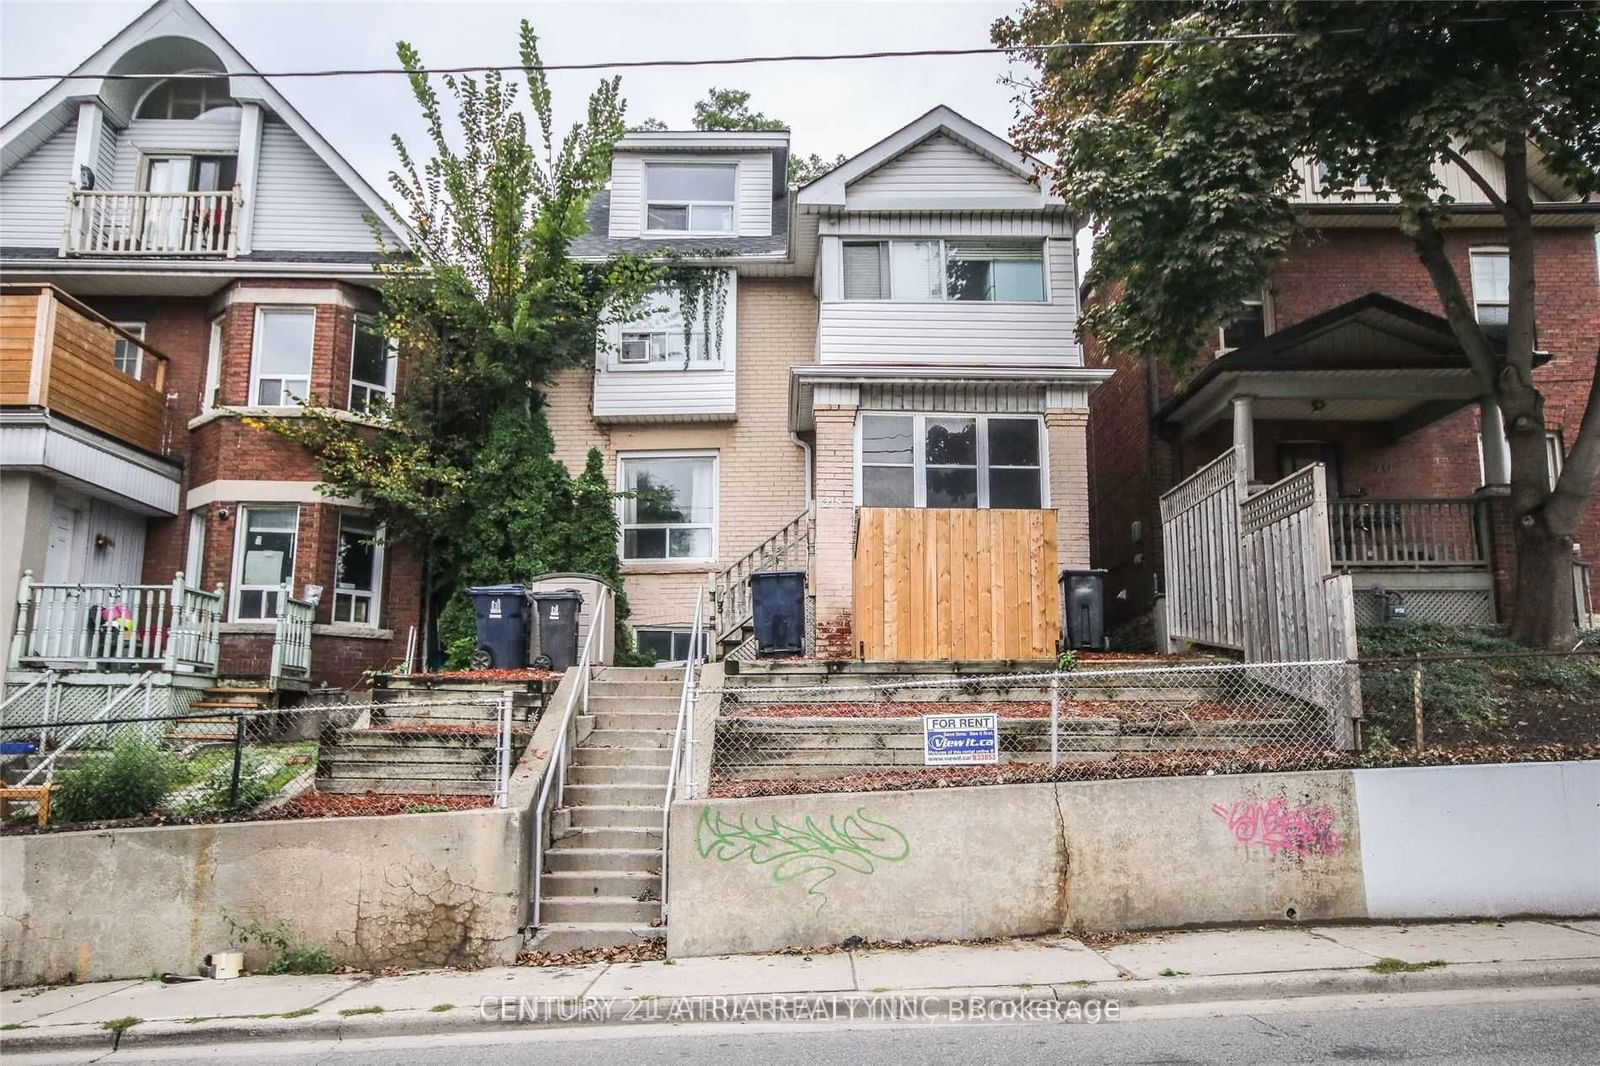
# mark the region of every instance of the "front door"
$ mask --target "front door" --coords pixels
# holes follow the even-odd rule
[[[81,592],[71,589],[47,588],[34,593],[31,650],[33,654],[72,657],[80,655],[89,623],[88,610]],[[39,581],[46,586],[71,586],[83,581],[86,550],[87,521],[85,513],[58,499],[52,509],[44,568]]]

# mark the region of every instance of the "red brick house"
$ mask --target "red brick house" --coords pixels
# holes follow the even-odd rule
[[[5,275],[4,395],[0,399],[4,548],[0,556],[0,617],[13,665],[119,665],[216,676],[269,678],[280,687],[359,684],[363,671],[398,661],[418,616],[419,566],[401,550],[386,546],[359,502],[319,494],[316,465],[300,446],[245,423],[252,413],[294,417],[306,396],[348,411],[352,419],[395,386],[396,358],[366,317],[378,309],[374,263],[379,248],[367,217],[388,218],[383,199],[207,21],[184,0],[160,0],[3,128],[0,263]],[[279,617],[286,614],[305,631],[286,646]],[[31,578],[26,608],[15,613],[23,573]],[[401,239],[382,223],[382,239],[392,247]]]
[[[1109,625],[1147,617],[1164,587],[1159,497],[1233,444],[1243,448],[1252,484],[1268,484],[1313,461],[1325,464],[1334,569],[1353,575],[1358,622],[1378,621],[1383,603],[1375,588],[1397,593],[1409,617],[1472,624],[1505,620],[1515,574],[1510,530],[1502,527],[1509,461],[1497,406],[1484,397],[1447,325],[1430,279],[1398,225],[1397,210],[1366,191],[1350,202],[1321,194],[1314,163],[1302,171],[1303,234],[1272,270],[1267,287],[1181,376],[1084,339],[1091,364],[1115,369],[1114,377],[1091,395],[1090,459],[1094,565],[1106,569]],[[1580,201],[1534,166],[1537,248],[1538,382],[1545,395],[1550,464],[1556,470],[1574,439],[1596,371],[1600,316],[1596,229],[1600,203]],[[1446,240],[1451,258],[1484,323],[1503,323],[1506,300],[1505,240],[1499,217],[1463,172],[1451,165],[1440,174],[1460,206]],[[1600,502],[1590,501],[1580,530],[1580,551],[1587,560],[1600,559]],[[1485,173],[1499,174],[1497,158],[1473,152]]]

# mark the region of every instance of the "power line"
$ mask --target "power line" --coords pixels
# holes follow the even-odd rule
[[[449,75],[532,71],[553,72],[693,67],[720,67],[780,63],[826,62],[931,57],[953,57],[1095,50],[1124,47],[1159,47],[1391,33],[1397,28],[1393,23],[1379,26],[1083,42],[1067,42],[1009,47],[990,46],[967,48],[893,50],[841,53],[787,54],[691,59],[616,60],[579,63],[546,63],[528,67],[517,64],[486,64],[424,68],[415,72],[402,67],[345,68],[266,72],[239,72],[238,76],[273,78],[317,78],[369,76]],[[0,82],[14,82],[100,79],[107,80],[146,81],[211,78],[227,73],[225,72],[71,74],[48,73],[0,75]],[[1511,16],[1485,16],[1441,21],[1431,26],[1511,22]],[[1590,8],[1544,10],[1545,15],[1592,13]]]

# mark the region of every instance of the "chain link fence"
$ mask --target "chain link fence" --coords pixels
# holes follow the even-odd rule
[[[185,714],[91,716],[59,714],[48,721],[0,721],[0,771],[6,831],[35,827],[77,828],[106,823],[133,824],[432,812],[505,804],[510,773],[526,749],[538,711],[508,693],[484,697],[366,702],[316,702],[292,709],[208,708]]]

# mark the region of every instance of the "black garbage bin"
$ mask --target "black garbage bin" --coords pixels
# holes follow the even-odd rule
[[[469,587],[466,592],[473,602],[478,642],[471,661],[474,668],[515,668],[527,666],[528,630],[529,623],[527,589],[519,584]]]
[[[1059,578],[1062,612],[1063,646],[1067,648],[1100,650],[1104,647],[1103,570],[1064,570]]]
[[[577,663],[579,620],[583,597],[577,589],[568,589],[534,591],[530,595],[534,605],[535,664],[541,668],[563,671]]]
[[[750,577],[754,627],[758,654],[763,656],[800,654],[804,651],[805,572],[800,570],[770,570],[753,573]]]

